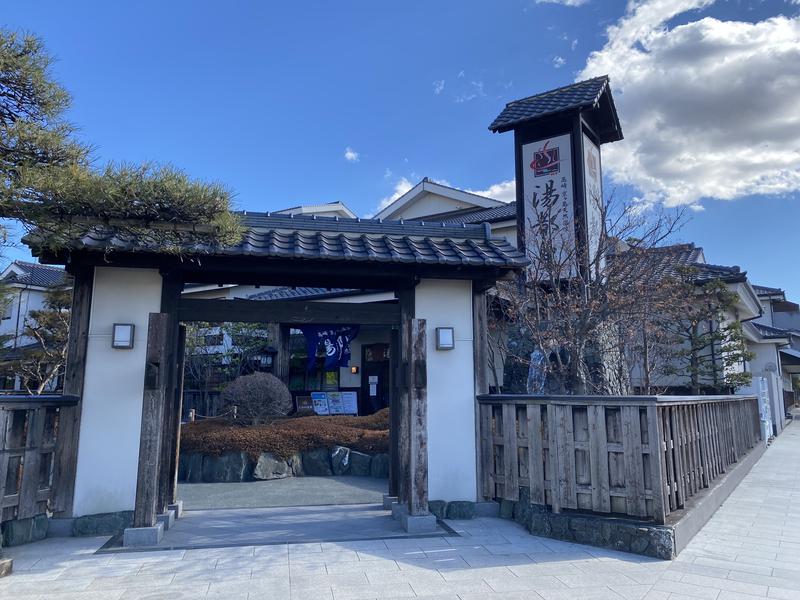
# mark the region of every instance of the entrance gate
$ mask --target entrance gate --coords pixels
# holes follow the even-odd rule
[[[400,293],[399,302],[382,304],[293,301],[190,299],[178,296],[174,312],[150,313],[147,337],[147,350],[139,460],[134,517],[134,527],[153,527],[159,514],[177,501],[177,467],[178,463],[185,331],[181,321],[271,323],[277,322],[289,326],[316,324],[352,324],[389,326],[392,330],[390,355],[393,360],[389,370],[390,442],[389,495],[408,505],[410,515],[423,515],[428,513],[427,478],[426,353],[425,320],[403,318],[403,314],[411,314],[413,310],[403,306],[403,297],[408,301],[409,295]]]

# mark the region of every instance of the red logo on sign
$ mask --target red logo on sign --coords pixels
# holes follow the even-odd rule
[[[548,149],[549,139],[541,149],[534,152],[534,158],[529,167],[534,170],[535,177],[541,177],[560,173],[560,156],[558,147]]]

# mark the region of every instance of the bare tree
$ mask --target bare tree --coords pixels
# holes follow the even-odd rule
[[[612,197],[607,203],[596,202],[597,224],[587,240],[576,239],[571,223],[561,223],[551,214],[547,203],[534,204],[532,217],[527,226],[526,250],[530,264],[524,281],[505,282],[498,286],[496,301],[508,339],[505,388],[511,391],[530,391],[529,373],[540,372],[546,385],[539,391],[561,394],[618,394],[631,392],[629,359],[636,347],[642,348],[641,335],[656,323],[654,316],[667,306],[675,291],[669,278],[663,277],[663,265],[649,258],[649,251],[662,245],[684,221],[685,212],[658,208],[645,210],[635,204],[622,205]]]

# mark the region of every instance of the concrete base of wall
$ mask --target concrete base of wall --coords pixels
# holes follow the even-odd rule
[[[181,519],[183,512],[183,500],[177,500],[174,504],[170,504],[167,506],[167,510],[174,511],[175,519]]]
[[[0,526],[0,534],[2,534],[2,547],[7,547],[20,545],[44,539],[47,535],[48,529],[48,519],[46,515],[42,514],[31,518],[15,520],[3,522]]]
[[[50,518],[48,528],[47,537],[69,537],[73,536],[74,518]]]
[[[120,511],[116,512],[88,515],[77,517],[73,520],[73,524],[72,535],[77,537],[86,536],[95,536],[116,535],[123,532],[127,528],[131,527],[133,523],[133,511]]]
[[[168,531],[174,524],[176,517],[175,512],[171,510],[167,510],[166,512],[162,514],[157,516],[157,522],[162,524],[165,531]]]
[[[437,522],[436,516],[432,514],[422,515],[410,515],[406,506],[402,504],[396,503],[392,505],[392,516],[401,523],[405,531],[412,534],[421,533],[429,533],[436,530]]]
[[[164,524],[160,522],[151,527],[136,527],[126,528],[123,533],[123,547],[144,547],[155,546],[162,540],[164,532]]]

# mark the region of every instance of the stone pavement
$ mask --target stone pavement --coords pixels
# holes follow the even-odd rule
[[[185,510],[249,508],[359,504],[382,504],[383,495],[388,492],[388,480],[369,477],[347,476],[314,477],[307,476],[263,481],[228,483],[178,483],[178,498],[183,500]]]
[[[15,573],[0,581],[0,598],[86,600],[216,598],[230,600],[349,600],[403,598],[466,600],[576,599],[717,600],[800,599],[800,532],[796,527],[800,513],[800,426],[793,425],[776,441],[736,491],[675,562],[668,562],[530,536],[517,524],[496,519],[448,522],[460,536],[330,543],[289,544],[203,549],[94,554],[106,538],[52,539],[8,550],[15,559]]]

